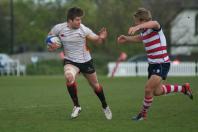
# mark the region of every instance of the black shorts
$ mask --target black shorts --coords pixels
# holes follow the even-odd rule
[[[170,63],[162,63],[160,64],[149,64],[148,71],[148,78],[152,77],[150,76],[152,75],[156,75],[160,76],[163,80],[166,80],[168,72],[169,72],[170,67]]]
[[[78,63],[65,59],[64,60],[64,65],[69,64],[73,65],[79,68],[80,70],[80,72],[88,74],[91,74],[95,72],[95,69],[93,64],[93,60],[91,58],[91,60],[84,63]]]

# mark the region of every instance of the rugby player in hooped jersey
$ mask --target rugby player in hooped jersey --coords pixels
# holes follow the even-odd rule
[[[189,83],[186,83],[182,85],[176,85],[178,84],[173,85],[169,84],[163,84],[162,80],[165,80],[169,71],[170,67],[170,61],[169,56],[167,52],[166,39],[160,25],[157,21],[152,20],[152,17],[150,11],[144,8],[140,8],[134,13],[133,17],[135,25],[135,26],[130,27],[128,31],[129,36],[123,35],[121,35],[117,38],[117,42],[121,44],[128,42],[143,42],[147,56],[148,61],[149,65],[148,70],[148,80],[146,83],[145,88],[145,92],[144,96],[143,105],[140,111],[137,115],[138,116],[133,117],[133,120],[145,120],[146,118],[147,112],[152,103],[153,99],[153,96],[158,96],[174,92],[180,92],[186,95],[192,99],[193,99],[192,91],[191,91]],[[141,34],[136,34],[138,32]]]
[[[107,32],[105,28],[102,28],[98,35],[96,34],[90,29],[81,23],[81,20],[83,16],[83,10],[77,7],[73,7],[68,10],[67,15],[67,21],[56,25],[53,27],[49,33],[49,35],[55,35],[59,37],[63,45],[64,53],[64,73],[66,81],[66,85],[69,93],[74,105],[74,107],[71,114],[71,118],[75,118],[79,116],[81,109],[81,107],[78,100],[77,91],[77,87],[76,78],[78,74],[78,73],[82,73],[84,76],[86,78],[101,102],[102,106],[105,116],[108,120],[112,120],[112,113],[109,106],[107,105],[102,85],[98,82],[97,76],[90,53],[87,47],[87,40],[94,41],[92,42],[99,43],[103,43],[107,36]],[[52,44],[48,49],[49,51],[53,51],[57,48],[56,44]]]

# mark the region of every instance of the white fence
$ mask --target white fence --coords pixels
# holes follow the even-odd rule
[[[123,62],[119,64],[116,71],[115,70],[114,76],[147,76],[148,74],[147,70],[148,68],[148,63],[143,62],[135,63],[131,63]],[[172,62],[170,70],[168,74],[170,76],[198,76],[198,63],[192,62],[184,62],[177,64],[173,64]],[[116,63],[114,62],[112,62],[108,64],[108,76],[112,76],[112,72],[113,72],[116,65]]]
[[[12,60],[14,61],[6,62],[5,65],[6,66],[0,67],[0,73],[1,77],[3,75],[17,75],[18,76],[27,74],[26,73],[26,66],[25,65],[21,65],[19,61],[20,60]]]

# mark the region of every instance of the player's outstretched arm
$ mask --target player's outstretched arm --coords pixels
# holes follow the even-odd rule
[[[131,36],[121,35],[117,38],[117,43],[121,44],[129,42],[141,42],[142,41],[140,35]]]
[[[92,36],[94,35],[89,35],[87,36],[88,40],[94,41],[95,42],[99,44],[104,43],[104,42],[106,39],[108,34],[106,28],[102,28],[99,32],[98,35]]]
[[[133,35],[138,31],[142,29],[152,29],[152,28],[157,30],[160,29],[160,24],[156,21],[147,21],[149,22],[145,22],[136,26],[133,26],[129,28],[128,33],[129,35]]]

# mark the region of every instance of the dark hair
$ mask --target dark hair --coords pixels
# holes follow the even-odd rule
[[[69,9],[67,13],[67,22],[69,20],[73,20],[77,17],[82,17],[84,14],[83,10],[81,8],[77,7],[73,7]]]

